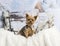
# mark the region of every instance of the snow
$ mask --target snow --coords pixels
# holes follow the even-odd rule
[[[10,32],[6,30],[2,29],[0,29],[0,46],[60,46],[60,32],[58,32],[57,28],[54,26],[50,28],[39,32],[39,33],[33,35],[32,37],[26,38],[20,35],[14,35],[13,32]]]

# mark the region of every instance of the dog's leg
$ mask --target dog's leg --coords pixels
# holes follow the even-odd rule
[[[28,31],[23,32],[25,33],[25,37],[28,38]]]

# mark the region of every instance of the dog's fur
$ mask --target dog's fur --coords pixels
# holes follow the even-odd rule
[[[20,34],[25,37],[28,38],[28,37],[33,35],[35,32],[36,31],[32,30],[32,26],[37,18],[37,16],[31,16],[31,15],[27,13],[26,16],[26,26],[25,26],[17,33]]]

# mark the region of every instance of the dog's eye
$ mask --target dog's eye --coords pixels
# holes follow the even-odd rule
[[[33,18],[32,21],[34,21]]]
[[[29,18],[28,20],[30,20]]]

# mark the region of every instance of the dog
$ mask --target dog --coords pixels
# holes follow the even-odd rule
[[[35,16],[31,16],[30,14],[26,13],[26,25],[17,33],[27,38],[30,36],[31,36],[36,33],[32,28],[32,26],[36,20],[37,19],[37,15]]]

